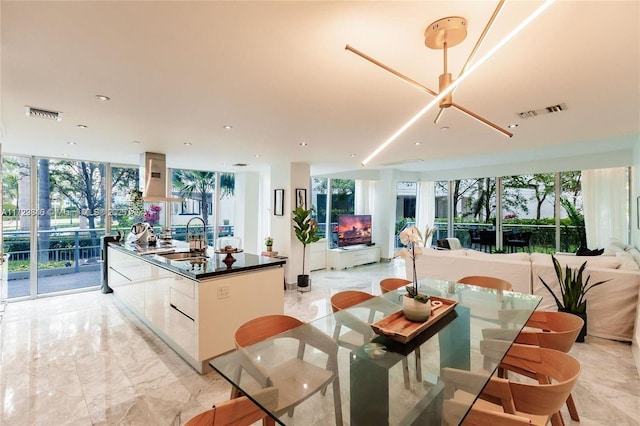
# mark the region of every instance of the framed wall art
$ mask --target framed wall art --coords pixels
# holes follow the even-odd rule
[[[296,207],[300,207],[306,210],[306,189],[296,189]]]
[[[275,189],[274,192],[274,215],[279,216],[283,216],[284,214],[284,189]]]

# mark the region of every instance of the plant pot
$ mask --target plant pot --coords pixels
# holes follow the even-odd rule
[[[580,342],[581,343],[585,341],[585,339],[587,332],[587,314],[585,313],[583,314],[574,314],[581,318],[584,322],[583,326],[580,332],[576,338],[576,342]]]
[[[266,251],[268,252],[272,252],[272,246],[266,246]]]
[[[299,289],[308,289],[310,286],[310,279],[309,275],[305,274],[303,275],[298,275],[297,278],[297,285]]]
[[[410,297],[404,295],[403,300],[403,313],[406,318],[410,321],[417,322],[423,322],[429,319],[431,312],[431,302],[424,303],[417,301]]]

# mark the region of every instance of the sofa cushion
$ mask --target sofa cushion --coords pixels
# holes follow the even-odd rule
[[[467,257],[476,257],[488,259],[499,260],[509,260],[530,261],[530,254],[522,252],[516,253],[495,253],[493,254],[475,250],[467,250]]]
[[[431,250],[424,250],[423,255],[416,257],[416,268],[419,279],[429,278],[452,281],[456,281],[465,276],[474,275],[492,276],[503,279],[511,283],[515,291],[527,294],[531,294],[531,262],[519,256],[484,254],[471,250]],[[408,274],[411,274],[411,262],[404,259]]]
[[[616,257],[621,263],[618,269],[635,271],[640,270],[640,267],[632,255],[628,252],[621,252],[616,254]]]
[[[563,267],[568,266],[571,268],[578,268],[585,262],[587,262],[587,267],[594,267],[610,269],[616,269],[621,265],[621,261],[617,257],[607,256],[582,256],[560,255],[555,256]],[[551,256],[546,254],[550,261]]]

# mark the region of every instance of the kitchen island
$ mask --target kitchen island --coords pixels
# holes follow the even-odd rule
[[[166,247],[144,247],[127,243],[108,243],[107,252],[108,283],[117,298],[154,332],[200,373],[208,372],[208,359],[235,348],[234,335],[236,329],[247,320],[263,315],[282,314],[284,309],[284,298],[283,289],[285,260],[244,253],[218,254],[210,247],[202,254],[189,253],[186,243],[174,241]]]

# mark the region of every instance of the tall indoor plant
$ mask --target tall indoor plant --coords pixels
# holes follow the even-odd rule
[[[292,219],[294,223],[293,227],[296,237],[303,245],[302,274],[297,276],[297,281],[298,287],[309,287],[309,275],[305,273],[306,246],[311,243],[316,242],[321,239],[321,236],[317,234],[318,228],[318,224],[316,220],[311,218],[312,210],[310,209],[305,209],[299,206],[294,210]]]
[[[609,281],[609,280],[600,281],[589,285],[590,275],[583,281],[583,274],[588,262],[586,260],[577,270],[573,270],[566,264],[564,272],[558,260],[552,255],[552,259],[556,276],[558,280],[562,300],[560,300],[552,290],[550,285],[548,284],[539,276],[540,280],[553,297],[557,305],[559,312],[565,312],[577,315],[583,319],[584,323],[583,330],[575,341],[583,342],[586,334],[587,322],[586,312],[587,304],[585,297],[588,292],[593,288]]]

